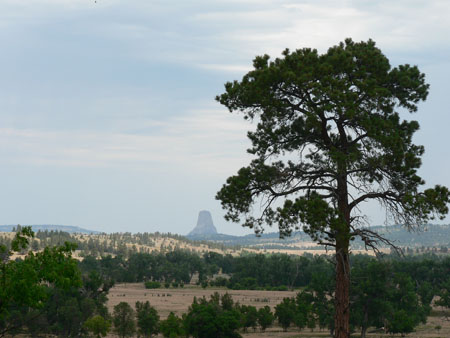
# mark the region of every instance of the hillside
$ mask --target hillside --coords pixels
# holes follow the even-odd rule
[[[215,243],[220,243],[230,246],[239,246],[256,249],[308,249],[320,249],[317,245],[311,241],[308,235],[303,232],[295,232],[290,236],[280,240],[278,233],[273,233],[263,234],[258,237],[252,234],[244,236],[233,236],[221,234],[196,236],[187,236],[192,240],[202,240]],[[403,247],[417,248],[424,247],[450,247],[450,225],[428,225],[421,231],[410,232],[402,226],[397,225],[395,226],[373,226],[370,229],[386,236],[387,238],[398,246]],[[352,243],[352,250],[360,250],[364,249],[364,244],[358,239]],[[387,248],[384,244],[381,248]]]
[[[258,237],[252,234],[244,236],[235,236],[220,234],[198,235],[185,237],[176,234],[152,233],[115,233],[109,234],[96,232],[72,226],[47,226],[33,226],[37,236],[32,243],[34,249],[38,250],[45,246],[62,244],[66,241],[78,243],[77,256],[96,255],[105,255],[109,254],[127,256],[135,252],[167,252],[175,250],[186,250],[192,252],[204,253],[210,251],[226,254],[238,255],[244,252],[285,253],[300,255],[306,252],[317,254],[326,253],[325,248],[317,245],[304,232],[294,232],[292,236],[280,239],[278,233],[263,234]],[[409,232],[401,226],[382,227],[378,226],[370,228],[384,235],[399,247],[417,252],[432,251],[441,251],[446,252],[450,246],[450,225],[429,225],[424,232]],[[13,235],[12,226],[1,226],[1,230],[9,230],[0,234],[0,242],[8,245]],[[352,251],[357,254],[366,252],[363,243],[359,240],[355,240],[352,244]],[[386,246],[380,246],[381,251],[389,252],[390,248]]]

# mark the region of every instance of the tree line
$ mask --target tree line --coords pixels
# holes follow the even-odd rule
[[[198,274],[198,282],[218,286],[224,286],[234,289],[256,289],[278,287],[294,288],[308,285],[314,272],[331,272],[333,267],[327,256],[316,256],[310,255],[298,256],[283,254],[248,254],[237,256],[208,252],[201,255],[183,250],[175,250],[170,252],[134,253],[127,259],[122,256],[105,256],[98,259],[92,256],[86,256],[79,265],[83,272],[98,271],[104,275],[118,282],[135,282],[152,281],[189,284],[194,274]],[[214,276],[220,272],[227,277],[220,277]]]

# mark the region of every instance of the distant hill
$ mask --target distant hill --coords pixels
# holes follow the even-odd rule
[[[383,235],[400,247],[442,247],[440,246],[450,247],[450,225],[428,225],[421,231],[410,232],[400,225],[393,226],[374,226],[369,228]],[[257,237],[253,234],[242,236],[235,236],[220,234],[216,234],[204,235],[200,234],[187,236],[188,239],[198,241],[202,240],[232,246],[254,247],[263,248],[281,249],[284,247],[288,247],[294,244],[299,245],[311,246],[311,240],[309,236],[301,231],[293,232],[291,236],[280,240],[278,232],[263,234]],[[364,245],[360,240],[356,239],[352,244],[352,249],[363,249]]]
[[[397,245],[403,247],[419,247],[423,246],[428,247],[439,247],[441,246],[450,247],[450,225],[435,225],[431,224],[423,227],[422,231],[409,231],[400,225],[388,226],[376,226],[369,228],[383,235]],[[359,241],[355,240],[355,245],[357,245]],[[362,243],[360,243],[361,247]]]
[[[41,231],[62,231],[70,233],[95,234],[99,234],[100,232],[92,230],[81,228],[77,226],[54,225],[31,225],[32,228],[34,232]],[[15,227],[16,229],[17,225],[0,225],[0,232],[11,232]],[[20,226],[24,226],[26,225],[22,225]]]

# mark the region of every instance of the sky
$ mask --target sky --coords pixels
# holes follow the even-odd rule
[[[237,114],[231,114],[213,99],[224,91],[224,82],[240,79],[250,69],[255,55],[267,54],[277,58],[284,49],[317,48],[321,53],[349,37],[356,41],[373,39],[393,65],[407,63],[419,66],[431,86],[429,97],[412,117],[420,122],[421,128],[413,140],[426,148],[420,173],[428,186],[439,184],[450,186],[449,108],[450,46],[450,1],[426,0],[373,1],[205,0],[188,1],[172,0],[0,0],[0,224],[54,224],[73,225],[105,232],[166,232],[186,234],[194,227],[200,210],[210,210],[217,229],[221,233],[242,235],[252,231],[223,220],[224,211],[214,197],[227,178],[249,162],[247,132],[252,127]],[[365,208],[372,224],[383,224],[385,212],[374,204]]]

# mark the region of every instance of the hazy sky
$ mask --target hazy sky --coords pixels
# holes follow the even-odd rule
[[[218,232],[233,234],[250,233],[238,225],[225,223],[219,202],[213,198],[227,178],[248,163],[246,132],[250,126],[240,116],[229,113],[214,100],[226,81],[239,79],[249,70],[254,56],[266,53],[276,58],[284,48],[314,47],[321,52],[350,36],[357,41],[373,38],[394,65],[405,63],[417,65],[426,75],[431,87],[429,98],[414,116],[422,126],[414,141],[426,147],[421,173],[429,185],[439,183],[450,186],[449,101],[450,55],[450,2],[424,0],[376,1],[200,0],[196,1],[104,0],[0,0],[0,224],[55,224],[76,225],[101,231],[170,232],[185,234],[195,225],[198,212],[204,209],[211,210]],[[370,207],[366,209],[374,224],[381,224],[385,218],[382,209]]]

